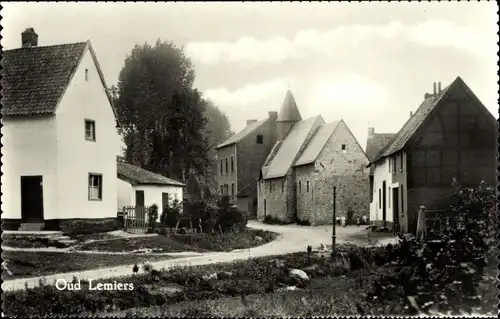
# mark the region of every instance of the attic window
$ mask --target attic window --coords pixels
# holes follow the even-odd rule
[[[91,120],[85,120],[85,139],[89,141],[94,141],[96,140],[95,131],[95,121]]]
[[[88,69],[85,69],[85,81],[88,81]]]
[[[346,149],[346,144],[342,144],[341,147],[341,148],[344,152]]]
[[[263,144],[263,135],[259,134],[260,135],[257,135],[256,139],[256,143],[259,144]]]

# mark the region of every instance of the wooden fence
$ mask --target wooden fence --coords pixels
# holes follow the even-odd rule
[[[148,213],[149,207],[141,206],[124,206],[123,209],[123,223],[124,231],[134,233],[146,233],[148,230]]]

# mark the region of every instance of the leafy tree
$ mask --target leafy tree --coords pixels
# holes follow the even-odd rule
[[[117,87],[112,87],[110,90],[114,98],[122,126],[120,132],[126,145],[125,158],[130,162],[153,171],[185,182],[192,173],[204,174],[209,164],[207,154],[209,147],[206,131],[207,120],[204,115],[207,103],[202,97],[200,92],[193,88],[195,73],[190,60],[185,54],[183,49],[177,47],[171,42],[158,40],[154,46],[147,43],[135,46],[125,60],[125,64],[120,73]]]

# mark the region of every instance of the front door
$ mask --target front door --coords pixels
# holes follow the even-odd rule
[[[135,198],[136,214],[136,218],[143,220],[145,219],[145,212],[144,201],[145,203],[144,196],[144,191],[142,190],[136,190],[135,193]]]
[[[169,194],[163,192],[162,195],[162,212],[164,211],[169,204]]]
[[[392,200],[393,214],[394,228],[394,232],[399,231],[399,189],[398,187],[394,187],[392,190]]]
[[[43,200],[43,181],[42,176],[21,176],[21,216],[22,222],[27,223],[40,223],[44,221]]]
[[[386,227],[387,211],[386,207],[387,201],[386,197],[387,195],[386,187],[386,183],[387,182],[383,181],[382,186],[382,212],[383,226]]]
[[[266,217],[267,211],[266,199],[264,199],[264,219]]]

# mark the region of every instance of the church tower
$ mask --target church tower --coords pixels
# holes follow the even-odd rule
[[[288,90],[278,115],[277,122],[277,140],[284,140],[288,134],[291,128],[294,123],[302,120],[302,118],[295,101],[292,92]]]

